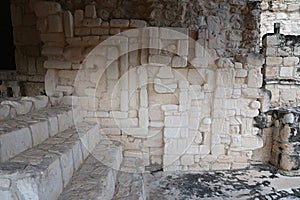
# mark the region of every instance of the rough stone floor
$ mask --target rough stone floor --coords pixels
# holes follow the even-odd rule
[[[194,173],[168,173],[159,171],[154,173],[140,172],[137,166],[139,161],[131,162],[128,159],[123,162],[121,170],[118,176],[114,200],[122,200],[120,199],[133,200],[143,199],[152,200],[183,200],[206,199],[216,200],[219,199],[238,199],[261,200],[282,199],[287,200],[294,199],[300,199],[300,177],[289,177],[280,175],[276,170],[269,166],[263,165],[256,165],[252,166],[247,170],[225,171],[206,172]],[[128,170],[130,166],[133,170]]]

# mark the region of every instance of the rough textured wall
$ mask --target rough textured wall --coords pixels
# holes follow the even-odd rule
[[[21,91],[22,95],[26,95],[30,96],[39,95],[44,93],[44,78],[46,70],[43,66],[43,62],[45,61],[45,57],[42,56],[41,52],[41,48],[42,44],[40,38],[38,30],[36,29],[36,25],[37,19],[33,11],[33,1],[25,0],[24,1],[12,0],[11,5],[12,20],[14,40],[14,44],[16,48],[15,53],[16,66],[17,76],[17,80],[20,81]]]
[[[271,103],[270,101],[272,107],[285,106],[299,106],[300,102],[300,88],[299,81],[300,76],[299,71],[300,65],[299,61],[300,55],[300,36],[287,36],[280,34],[273,34],[269,35],[266,35],[263,39],[264,52],[265,56],[264,74],[265,88],[272,92]]]
[[[259,36],[260,3],[255,1],[199,1],[199,7],[195,7],[200,14],[198,20],[187,23],[187,28],[177,27],[172,29],[146,28],[152,25],[161,26],[179,26],[177,19],[167,16],[176,14],[173,9],[183,1],[167,4],[162,1],[154,2],[157,8],[170,5],[169,12],[153,12],[158,14],[155,19],[113,19],[114,15],[108,18],[102,19],[99,4],[89,4],[80,9],[64,10],[59,3],[51,2],[36,2],[35,13],[38,19],[37,25],[43,45],[42,53],[48,57],[44,65],[47,70],[45,83],[47,93],[53,103],[78,104],[83,110],[82,114],[86,119],[98,121],[103,132],[124,143],[124,156],[142,157],[149,170],[156,170],[162,166],[164,170],[198,170],[243,168],[248,166],[253,150],[262,146],[262,141],[257,135],[257,129],[253,127],[253,117],[257,115],[261,104],[257,101],[262,83],[261,69],[264,58],[258,54]],[[188,10],[185,15],[180,14],[182,20],[189,20]],[[121,34],[105,42],[108,37],[119,33]],[[124,32],[136,28],[144,28],[143,30]],[[100,42],[101,46],[94,49]]]
[[[299,35],[300,33],[300,1],[298,0],[263,0],[262,2],[262,6],[261,29],[261,34],[262,36],[267,33],[273,33],[273,24],[277,22],[281,23],[281,32],[282,34],[291,35]]]

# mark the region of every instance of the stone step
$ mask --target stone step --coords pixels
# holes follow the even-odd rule
[[[0,167],[0,197],[4,199],[31,199],[48,200],[57,199],[71,179],[75,171],[78,170],[91,151],[97,144],[102,139],[99,133],[99,127],[96,123],[82,122],[76,125],[76,127],[73,127],[64,131],[36,146],[19,154],[10,160],[1,164]]]
[[[49,97],[45,96],[34,96],[36,97],[31,97],[11,98],[1,99],[0,108],[0,120],[4,120],[13,118],[19,115],[24,115],[33,111],[36,111],[45,108],[50,107],[50,104]]]
[[[25,115],[21,115],[9,120],[4,120],[0,121],[0,162],[6,161],[20,153],[43,142],[48,138],[54,136],[58,133],[63,131],[73,126],[74,125],[73,116],[79,117],[79,114],[72,114],[80,111],[69,106],[57,106],[59,107],[44,108],[34,112],[29,113]]]
[[[117,175],[122,159],[122,148],[120,143],[118,142],[107,139],[104,139],[98,144],[92,154],[87,159],[82,166],[79,171],[75,174],[70,183],[65,189],[59,198],[59,200],[91,199],[100,199],[107,200],[112,199],[115,190],[115,186]]]
[[[118,172],[114,195],[113,200],[122,200],[127,199],[142,200],[146,199],[145,195],[145,191],[143,177],[144,170],[143,169],[143,160],[139,158],[131,157],[124,157],[123,161],[121,164],[120,171]]]

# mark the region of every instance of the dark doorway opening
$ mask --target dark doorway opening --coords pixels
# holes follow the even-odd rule
[[[0,3],[0,42],[1,40],[0,49],[0,70],[15,70],[16,68],[14,52],[15,49],[13,41],[13,29],[11,19],[10,1],[8,0],[1,0]]]

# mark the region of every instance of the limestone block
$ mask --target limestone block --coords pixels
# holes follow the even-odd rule
[[[76,10],[74,14],[74,23],[75,27],[80,27],[82,24],[82,22],[84,18],[84,11],[82,10]]]
[[[253,88],[259,88],[261,87],[263,82],[263,78],[261,73],[260,70],[254,69],[253,69],[249,71],[248,80],[248,87]]]
[[[163,105],[162,104],[161,109],[166,112],[171,111],[177,111],[178,109],[178,105],[168,104],[170,105]]]
[[[242,137],[242,147],[247,148],[245,149],[253,150],[263,147],[263,141],[261,137],[257,136],[249,135],[251,136],[245,135],[243,136]]]
[[[227,170],[231,169],[231,163],[214,163],[213,165],[212,163],[211,170]]]
[[[143,20],[141,20],[131,19],[130,22],[130,27],[135,28],[140,28],[147,27],[147,22]]]
[[[230,59],[226,58],[220,58],[216,61],[216,65],[220,68],[233,68],[234,66],[234,64]]]
[[[38,18],[42,18],[47,17],[47,16],[56,14],[62,11],[60,4],[56,2],[42,1],[36,1],[34,4],[34,11],[36,15]]]
[[[29,113],[33,108],[33,103],[30,101],[24,101],[26,100],[18,101],[13,101],[5,100],[7,101],[3,101],[2,100],[1,105],[8,105],[15,109],[17,114],[19,115],[23,115]]]
[[[0,120],[2,120],[6,119],[10,117],[10,111],[11,109],[9,105],[0,105]]]
[[[174,93],[176,88],[177,88],[177,84],[176,83],[172,84],[163,84],[160,79],[155,79],[154,82],[155,82],[154,86],[154,90],[158,93],[161,94]]]
[[[128,111],[129,105],[129,97],[128,90],[122,90],[121,93],[121,98],[120,107],[121,111],[126,112]]]
[[[279,75],[282,77],[292,77],[293,76],[294,68],[292,67],[282,67],[281,66]]]
[[[177,139],[175,138],[180,138],[181,134],[181,128],[179,127],[175,128],[171,128],[167,127],[165,128],[164,129],[164,137],[167,138],[172,138]],[[173,153],[175,153],[174,151]]]
[[[247,77],[248,72],[246,71],[248,70],[242,69],[237,69],[236,72],[235,76],[238,78],[243,78]]]
[[[110,21],[110,26],[112,27],[121,28],[125,28],[129,26],[129,20],[123,19],[113,19],[111,20]]]
[[[164,126],[164,123],[161,121],[150,121],[149,126],[155,128],[160,128]]]
[[[50,69],[71,69],[72,63],[67,61],[63,61],[51,60],[47,60],[46,62],[45,60],[44,66],[45,68]]]
[[[51,15],[47,17],[48,19],[48,32],[52,33],[63,32],[63,28],[62,19],[60,15]]]
[[[260,54],[259,54],[249,53],[251,54],[247,54],[245,62],[252,65],[257,66],[262,66],[264,63],[264,56]]]
[[[49,134],[51,138],[52,137],[58,133],[58,121],[56,116],[52,116],[54,117],[48,117],[49,130]]]
[[[29,126],[31,131],[33,146],[34,146],[41,143],[46,140],[49,136],[49,131],[48,122],[46,121],[40,121],[42,122],[35,123]]]
[[[56,91],[61,92],[63,92],[64,95],[68,96],[72,95],[74,91],[74,87],[72,86],[57,86],[56,89]]]
[[[171,66],[177,68],[183,68],[187,66],[187,58],[185,57],[174,56],[172,59],[172,61]]]
[[[148,109],[146,108],[140,108],[139,111],[139,126],[143,128],[147,128],[149,125],[149,116]]]
[[[119,119],[124,118],[128,118],[128,112],[113,111],[110,111],[110,118],[118,118]]]
[[[116,61],[114,62],[112,62],[106,70],[107,78],[108,79],[113,79],[117,80],[119,77],[119,71],[118,62]]]
[[[191,165],[195,163],[194,160],[194,156],[192,155],[183,155],[180,159],[182,165]]]
[[[63,14],[64,30],[65,36],[68,37],[73,37],[74,35],[74,25],[72,13],[69,11],[64,11]]]
[[[185,90],[189,89],[193,90],[193,87],[195,86],[191,86],[190,88],[189,82],[186,80],[179,80],[178,83],[178,87],[183,90]],[[197,89],[202,90],[201,89],[201,85],[200,88],[200,89],[198,87]]]
[[[147,79],[148,81],[147,69],[144,67],[139,67],[137,70],[138,77],[139,81],[139,87],[146,86],[148,83]]]
[[[28,101],[32,101],[34,106],[34,108],[38,110],[42,108],[46,108],[49,104],[49,98],[46,96],[37,96],[35,97],[22,97],[21,100]]]
[[[295,66],[299,64],[299,58],[297,57],[287,57],[283,58],[283,65],[288,67],[291,66],[289,67]]]
[[[184,115],[180,116],[166,116],[165,119],[164,123],[166,127],[188,127],[188,117],[187,115]]]
[[[275,35],[270,35],[264,38],[263,43],[264,46],[269,47],[276,46],[280,46],[281,42],[281,38],[280,38],[281,36],[277,34],[273,34]]]
[[[282,60],[284,60],[280,57],[267,57],[266,60],[266,65],[272,66],[277,65],[282,65]]]
[[[96,9],[95,5],[86,5],[85,8],[85,17],[88,18],[96,18],[97,16]]]
[[[75,28],[75,35],[78,36],[83,36],[90,35],[91,29],[86,27],[82,27],[84,28]]]
[[[216,156],[221,155],[225,155],[225,146],[222,144],[214,144],[211,149],[211,154],[214,155],[218,155]]]
[[[172,60],[171,56],[165,55],[150,55],[149,58],[149,63],[151,64],[163,66],[168,65],[171,63],[171,58]]]
[[[102,22],[101,18],[86,18],[88,19],[83,19],[83,26],[88,27],[96,27],[100,26]]]
[[[179,56],[188,56],[189,52],[189,45],[188,40],[178,40],[178,44],[177,53]]]
[[[145,128],[141,127],[143,128],[122,128],[122,133],[123,135],[127,135],[136,137],[141,138],[147,138],[148,134],[148,130],[149,129]]]
[[[109,35],[109,29],[107,28],[102,28],[94,27],[96,28],[92,28],[91,31],[92,35]]]
[[[161,39],[172,40],[188,40],[188,35],[189,33],[187,28],[160,28],[160,37]]]
[[[2,162],[6,161],[20,153],[32,147],[32,141],[31,134],[29,128],[20,128],[18,129],[5,134],[0,135],[0,140],[1,146],[0,144],[1,154],[1,162]]]
[[[173,71],[172,73],[172,68],[167,66],[163,66],[162,68],[161,66],[159,72],[156,76],[160,78],[166,78],[166,79],[170,78],[170,79],[174,78]]]
[[[148,106],[148,94],[147,89],[143,86],[140,91],[140,106],[143,107],[147,108]]]

